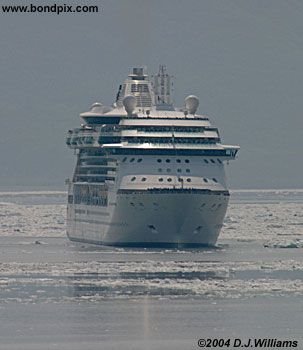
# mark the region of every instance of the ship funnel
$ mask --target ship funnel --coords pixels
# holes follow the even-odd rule
[[[198,97],[197,97],[193,95],[190,95],[185,98],[185,107],[189,114],[191,114],[195,115],[195,114],[197,110],[199,105],[199,101]]]
[[[123,102],[124,107],[128,115],[132,115],[133,112],[136,107],[136,98],[133,96],[131,95],[129,95],[124,97]]]

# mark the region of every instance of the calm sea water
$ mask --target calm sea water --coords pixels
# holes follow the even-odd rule
[[[58,191],[0,192],[0,349],[124,349],[130,350],[141,349],[199,349],[197,342],[199,338],[239,338],[245,341],[249,338],[270,338],[298,340],[298,349],[303,349],[302,327],[303,315],[303,190],[289,191],[233,191],[230,204],[217,249],[181,250],[153,249],[127,249],[79,245],[69,242],[65,237],[65,208],[66,193]]]

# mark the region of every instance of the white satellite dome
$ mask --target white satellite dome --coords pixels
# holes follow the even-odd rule
[[[98,102],[96,102],[92,104],[90,108],[90,112],[95,113],[102,113],[103,111],[103,104]]]
[[[189,114],[195,114],[198,108],[199,104],[199,100],[197,96],[193,95],[190,95],[185,98],[185,104],[186,110],[187,110]]]
[[[127,114],[131,115],[136,107],[136,98],[134,96],[130,95],[124,97],[123,102],[124,107],[127,113]]]

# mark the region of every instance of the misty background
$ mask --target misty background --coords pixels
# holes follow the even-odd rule
[[[219,129],[224,143],[241,145],[238,159],[226,166],[231,188],[303,188],[303,158],[302,154],[303,106],[303,0],[119,0],[78,0],[64,3],[79,5],[99,5],[100,12],[96,14],[0,14],[0,187],[9,188],[30,186],[64,188],[64,180],[72,174],[75,161],[74,153],[65,146],[66,130],[80,125],[79,113],[87,110],[94,101],[110,104],[114,101],[119,84],[125,79],[132,66],[146,65],[150,74],[157,72],[159,64],[166,64],[170,74],[174,75],[174,100],[176,106],[182,106],[185,97],[189,94],[196,94],[200,99],[199,112],[208,114]],[[29,1],[7,1],[6,5],[29,4]],[[52,5],[52,0],[36,3]]]

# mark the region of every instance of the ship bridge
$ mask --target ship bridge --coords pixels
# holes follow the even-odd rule
[[[154,95],[152,86],[149,80],[148,81],[148,76],[145,72],[143,67],[138,68],[133,68],[132,73],[128,75],[128,79],[124,83],[124,84],[119,86],[119,89],[117,95],[116,103],[118,107],[123,107],[123,100],[125,96],[133,95],[136,99],[136,105],[138,109],[148,109],[152,107],[154,99]]]

